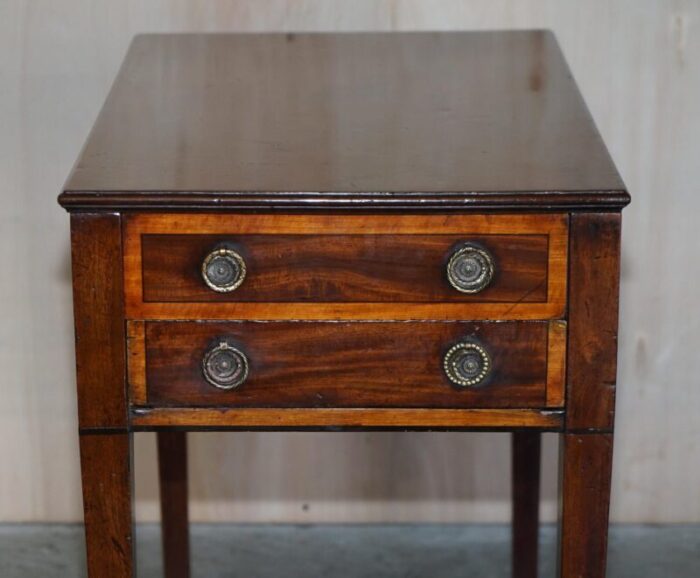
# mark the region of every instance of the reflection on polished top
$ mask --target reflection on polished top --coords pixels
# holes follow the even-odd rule
[[[235,208],[444,209],[533,207],[556,210],[624,206],[629,198],[594,125],[552,33],[542,31],[515,32],[316,34],[143,35],[135,38],[117,80],[60,199],[67,208],[126,208],[130,207]]]

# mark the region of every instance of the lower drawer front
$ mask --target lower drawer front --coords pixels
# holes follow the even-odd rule
[[[133,403],[155,406],[288,407],[366,407],[474,408],[539,407],[547,406],[548,352],[554,346],[548,338],[550,323],[541,322],[243,322],[133,322],[129,334],[142,336],[129,342],[132,389],[140,383],[144,391]]]

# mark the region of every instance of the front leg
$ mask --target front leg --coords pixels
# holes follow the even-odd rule
[[[132,435],[127,433],[80,433],[80,449],[88,574],[89,578],[131,578],[135,575],[133,515]]]
[[[587,214],[572,214],[570,221],[569,332],[567,369],[566,430],[561,437],[562,448],[560,462],[561,476],[560,577],[565,578],[601,578],[605,577],[612,458],[616,382],[618,309],[620,262],[620,213]]]
[[[135,576],[133,518],[132,435],[129,431],[125,371],[125,326],[123,312],[121,229],[120,215],[114,214],[74,213],[71,218],[72,269],[73,278],[80,447],[88,570],[89,578],[130,578]]]
[[[560,493],[561,497],[560,543],[559,562],[561,578],[604,578],[606,573],[606,559],[611,480],[613,439],[612,434],[562,434],[561,464],[562,472]]]

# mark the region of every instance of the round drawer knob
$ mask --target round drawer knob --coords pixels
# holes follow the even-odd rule
[[[490,356],[485,348],[480,344],[472,340],[468,340],[452,346],[447,352],[444,357],[443,365],[446,376],[453,384],[462,387],[474,387],[484,383],[491,373],[492,365]]]
[[[465,243],[452,254],[447,266],[447,274],[450,284],[458,291],[471,294],[480,292],[488,286],[492,280],[495,268],[493,259],[490,253],[483,248],[472,243]]]
[[[236,388],[245,382],[248,376],[249,371],[248,360],[245,354],[235,347],[224,341],[208,350],[204,356],[202,366],[205,379],[212,385],[218,388],[226,390]]]
[[[230,248],[224,247],[218,247],[209,253],[204,260],[201,268],[202,276],[208,287],[217,292],[225,293],[233,291],[239,287],[245,279],[246,273],[246,267],[245,262],[239,253]]]

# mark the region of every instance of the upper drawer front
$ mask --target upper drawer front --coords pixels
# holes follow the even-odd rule
[[[566,277],[566,217],[557,215],[523,216],[398,216],[138,215],[126,219],[125,268],[127,313],[130,318],[176,319],[200,318],[275,319],[317,318],[431,319],[548,318],[563,315]]]
[[[142,237],[143,297],[145,302],[345,302],[397,302],[418,303],[447,302],[544,303],[547,298],[548,237],[544,235],[457,235],[231,235],[147,235]],[[446,268],[450,257],[466,239],[489,253],[494,265],[493,274],[487,286],[477,292],[479,271],[475,271],[470,293],[460,292],[449,283]],[[244,263],[246,273],[239,286],[228,292],[224,284],[214,285],[219,291],[208,286],[203,277],[202,266],[207,256],[221,246],[235,252]],[[488,280],[482,274],[482,284]]]

